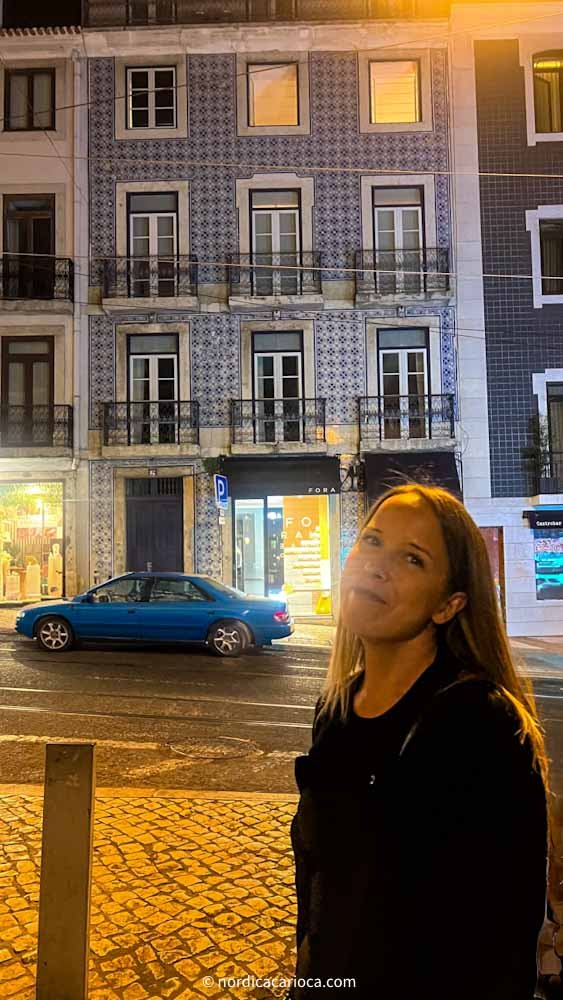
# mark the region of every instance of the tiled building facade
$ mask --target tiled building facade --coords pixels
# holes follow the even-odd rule
[[[452,246],[447,48],[444,40],[426,40],[441,22],[394,22],[384,27],[394,58],[417,63],[424,109],[417,125],[371,127],[365,81],[371,61],[389,62],[381,49],[381,24],[362,25],[362,52],[356,53],[358,29],[341,25],[269,25],[267,35],[260,26],[193,28],[182,50],[175,30],[119,32],[88,30],[90,118],[90,389],[89,428],[92,574],[99,579],[131,567],[130,478],[183,479],[183,568],[212,573],[250,589],[241,563],[264,529],[267,537],[249,572],[256,594],[283,588],[291,596],[305,565],[298,555],[299,537],[280,568],[280,528],[286,540],[295,519],[305,524],[304,539],[323,564],[318,579],[312,555],[309,592],[293,599],[296,614],[326,613],[337,608],[337,575],[371,496],[394,459],[406,467],[408,454],[460,489],[455,299],[449,276]],[[164,443],[162,433],[135,444],[131,423],[132,361],[131,338],[178,336],[176,398],[198,404],[198,435]],[[177,295],[153,295],[155,289],[114,281],[123,259],[132,254],[132,216],[158,195],[177,205],[177,246],[182,257],[197,260],[197,279]],[[244,123],[248,64],[277,64],[299,61],[300,126],[253,128]],[[177,125],[162,138],[127,127],[123,81],[132,68],[174,68],[177,83]],[[384,212],[392,213],[398,247],[406,229],[409,209],[420,230],[420,247],[400,264],[398,252],[376,259]],[[270,257],[258,253],[256,225],[293,228],[296,213],[299,245]],[[230,475],[232,502],[224,527],[219,529],[212,493],[212,461]],[[414,383],[426,401],[416,414],[401,401],[381,403],[384,364],[399,396],[412,396]],[[113,403],[125,404],[130,427],[111,425]],[[375,456],[366,483],[357,470],[367,454]],[[287,373],[299,367],[300,388],[287,388]],[[147,546],[135,557],[154,564]],[[251,265],[268,260],[275,265],[262,272]],[[158,350],[158,341],[135,341],[149,349]]]

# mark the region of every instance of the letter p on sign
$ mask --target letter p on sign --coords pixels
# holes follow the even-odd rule
[[[219,509],[226,510],[228,506],[229,495],[228,488],[228,477],[216,474],[214,477],[215,493],[216,504]]]

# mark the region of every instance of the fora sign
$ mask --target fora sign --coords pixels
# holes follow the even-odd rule
[[[307,491],[308,495],[329,495],[334,494],[336,495],[338,491],[333,487],[309,487]]]

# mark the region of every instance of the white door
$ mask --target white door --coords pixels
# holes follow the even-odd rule
[[[376,287],[383,293],[417,293],[423,289],[423,261],[422,214],[420,206],[375,207],[376,283]]]
[[[177,221],[175,213],[133,213],[130,218],[131,275],[130,297],[169,297],[177,294],[176,268],[177,264]]]
[[[130,360],[130,423],[131,444],[175,443],[177,439],[178,414],[177,371],[177,355],[131,355]]]
[[[262,209],[253,211],[253,263],[262,266],[254,269],[254,294],[261,296],[298,294],[300,287],[300,272],[296,268],[299,262],[300,241],[299,226],[299,209]]]
[[[302,393],[302,357],[300,352],[255,353],[255,393],[256,405],[255,440],[264,442],[291,441],[304,440]]]
[[[380,351],[379,359],[381,396],[380,409],[383,419],[382,432],[384,439],[413,438],[428,438],[430,414],[426,405],[428,386],[426,355],[425,349],[405,349],[397,350],[385,349]]]

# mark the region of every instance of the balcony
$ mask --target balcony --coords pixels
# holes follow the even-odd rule
[[[448,295],[450,288],[449,250],[445,248],[404,251],[359,251],[356,256],[356,302],[360,305],[388,296],[396,296],[422,298]]]
[[[240,312],[249,307],[255,309],[258,304],[270,308],[279,306],[302,308],[306,304],[322,307],[321,254],[317,252],[302,252],[298,253],[228,255],[228,262],[230,289],[229,305]]]
[[[435,18],[448,16],[448,0],[85,0],[85,26],[93,28],[176,24],[197,25],[229,23],[312,21],[350,21],[363,20]]]
[[[145,402],[103,403],[103,445],[110,448],[131,447],[139,446],[144,450],[148,447],[160,446],[173,453],[189,450],[199,445],[199,403],[195,401],[149,401]]]
[[[301,399],[231,400],[232,446],[265,445],[286,445],[290,451],[295,445],[324,446],[326,440],[325,431],[325,420],[326,400],[318,398]]]
[[[0,406],[0,448],[24,449],[70,449],[73,444],[73,411],[70,405],[40,405],[20,406],[3,403]]]
[[[530,449],[530,456],[533,480],[533,495],[563,494],[563,452],[556,452],[546,449]]]
[[[454,409],[454,398],[452,394],[444,395],[427,395],[360,397],[359,402],[359,421],[361,446],[366,450],[383,442],[398,443],[404,441],[424,440],[431,441],[440,441],[455,439]]]
[[[71,259],[37,255],[24,255],[5,253],[0,258],[0,299],[4,301],[33,301],[38,304],[42,302],[72,303],[74,295],[74,284],[73,263]]]
[[[186,309],[197,309],[198,266],[196,257],[190,255],[170,258],[160,256],[105,259],[104,263],[103,282],[103,305],[108,313],[118,313],[122,310],[130,310],[135,303],[145,309],[149,304]]]

